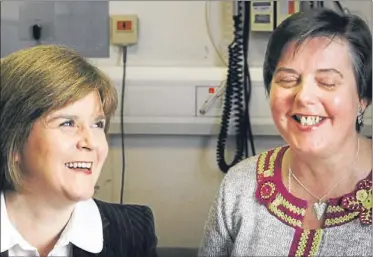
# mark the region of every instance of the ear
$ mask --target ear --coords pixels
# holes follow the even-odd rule
[[[368,105],[368,101],[365,99],[361,99],[359,102],[363,112],[364,113]]]
[[[18,152],[14,152],[13,155],[13,157],[16,163],[19,162],[20,158],[20,156]]]

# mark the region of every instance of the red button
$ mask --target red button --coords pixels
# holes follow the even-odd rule
[[[130,21],[117,21],[117,30],[132,30],[132,22]]]
[[[288,14],[294,14],[295,12],[295,4],[294,0],[289,0],[288,5]]]

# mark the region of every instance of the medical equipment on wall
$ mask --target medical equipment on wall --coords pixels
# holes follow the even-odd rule
[[[249,103],[251,95],[251,82],[248,64],[248,52],[250,31],[270,32],[282,21],[295,12],[299,11],[300,3],[297,1],[286,1],[282,2],[276,1],[237,1],[235,4],[235,12],[233,16],[234,26],[234,38],[228,49],[229,58],[228,63],[228,74],[225,83],[224,106],[221,121],[221,128],[218,136],[217,149],[217,160],[220,170],[225,173],[233,166],[244,158],[249,156],[249,144],[250,142],[251,154],[256,155],[251,125],[249,109]],[[225,150],[229,127],[232,116],[235,129],[235,153],[231,164],[227,163],[225,159]],[[217,94],[221,95],[221,90],[217,90]]]
[[[324,1],[310,1],[290,0],[286,0],[280,1],[250,1],[251,5],[251,16],[250,20],[251,24],[251,31],[258,32],[271,32],[278,26],[287,18],[291,15],[295,13],[300,11],[302,7],[311,9],[316,8],[324,8]],[[332,1],[338,10],[343,13],[349,13],[349,10],[341,5],[340,1]]]
[[[246,1],[239,1],[235,3],[235,12],[233,16],[234,26],[234,38],[228,49],[229,53],[228,68],[228,73],[226,81],[223,112],[222,114],[220,131],[218,136],[217,149],[217,159],[218,165],[222,172],[226,173],[230,168],[249,155],[248,142],[250,142],[252,155],[255,155],[255,151],[248,107],[251,93],[251,85],[249,69],[247,61],[250,25],[249,17],[250,11],[250,3]],[[231,116],[235,117],[233,121],[235,128],[235,142],[236,144],[235,155],[232,162],[228,164],[225,159],[225,150]]]
[[[300,0],[284,0],[282,1],[250,1],[251,5],[251,16],[250,20],[251,24],[251,31],[258,32],[268,32],[272,31],[284,20],[291,15],[295,13],[300,11]]]
[[[275,26],[275,4],[277,4],[273,1],[250,1],[251,7],[251,16],[250,14],[251,30],[254,31],[273,31],[273,30]]]

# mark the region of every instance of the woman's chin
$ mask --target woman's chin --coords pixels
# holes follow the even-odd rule
[[[87,190],[73,191],[67,192],[67,197],[70,201],[75,202],[85,201],[91,199],[94,195],[94,189],[85,189]]]
[[[319,156],[324,156],[330,154],[330,150],[328,149],[328,145],[326,141],[327,140],[319,140],[315,138],[310,138],[304,137],[302,138],[295,138],[289,141],[288,143],[291,147],[294,150],[299,154],[305,155],[316,156],[321,157]]]
[[[331,154],[329,150],[326,149],[326,147],[317,146],[309,145],[302,145],[294,147],[296,151],[299,155],[303,155],[309,157],[316,157],[321,158],[326,157],[330,154]]]

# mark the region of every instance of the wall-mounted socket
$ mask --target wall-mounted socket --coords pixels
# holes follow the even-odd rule
[[[216,91],[220,88],[217,86],[197,86],[195,87],[196,99],[196,116],[201,117],[219,117],[222,115],[223,105],[223,96],[218,97],[215,95]]]
[[[124,45],[133,44],[137,43],[138,39],[138,19],[137,15],[113,15],[109,18],[111,19],[110,28],[110,39],[111,37],[110,43],[116,45]]]
[[[20,41],[33,41],[32,26],[36,24],[41,25],[41,36],[40,40],[45,41],[55,41],[55,1],[33,1],[27,2],[25,1],[20,4],[19,10],[19,25],[18,29]]]

